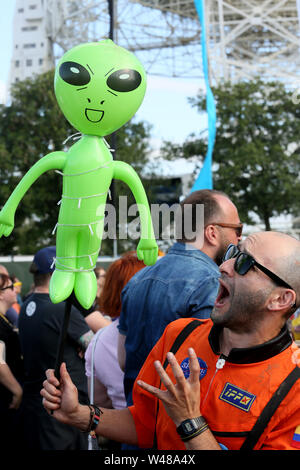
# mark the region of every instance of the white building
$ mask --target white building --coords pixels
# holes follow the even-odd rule
[[[16,0],[16,4],[13,25],[14,36],[13,39],[13,50],[11,63],[9,83],[12,84],[17,81],[23,80],[36,74],[44,73],[54,67],[54,62],[51,43],[47,37],[46,30],[46,17],[44,11],[44,0]]]

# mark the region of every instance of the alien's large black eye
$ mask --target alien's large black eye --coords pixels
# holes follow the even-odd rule
[[[108,77],[107,82],[108,87],[116,91],[123,92],[127,92],[131,91],[135,89],[140,85],[142,78],[139,72],[135,70],[131,69],[121,69],[114,72]]]
[[[66,82],[72,85],[79,86],[87,85],[90,80],[90,75],[87,69],[80,64],[72,61],[68,61],[61,64],[59,69],[59,73],[61,78]]]

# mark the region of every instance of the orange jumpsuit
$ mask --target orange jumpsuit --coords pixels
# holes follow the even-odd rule
[[[211,320],[202,320],[202,324],[189,335],[175,355],[187,378],[189,374],[188,363],[188,347],[193,347],[199,360],[201,371],[200,377],[201,393],[201,413],[207,421],[212,432],[219,443],[223,444],[230,450],[239,449],[265,406],[280,384],[295,366],[294,353],[294,345],[286,328],[274,339],[256,347],[232,350],[227,358],[218,353],[218,327],[214,326]],[[140,448],[152,448],[155,429],[157,438],[157,448],[165,450],[184,450],[185,446],[177,434],[175,425],[166,413],[161,402],[157,412],[157,400],[150,394],[142,389],[135,383],[133,390],[133,406],[129,408],[135,423]],[[300,380],[298,380],[291,389],[273,416],[254,449],[296,450],[293,439],[297,428],[300,424]],[[169,324],[164,333],[150,353],[137,378],[158,387],[160,379],[153,364],[156,359],[163,363],[177,335],[191,319],[180,319]],[[168,364],[166,371],[175,383],[171,368]]]

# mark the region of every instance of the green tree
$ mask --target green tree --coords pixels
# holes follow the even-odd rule
[[[237,205],[242,220],[249,223],[253,222],[253,212],[257,215],[267,230],[271,229],[270,218],[281,214],[298,213],[300,205],[299,195],[300,191],[299,173],[300,167],[300,108],[292,98],[292,92],[287,91],[282,83],[274,81],[267,83],[259,79],[234,84],[226,83],[217,88],[213,88],[217,111],[217,130],[213,158],[213,176],[214,188],[225,191]],[[179,147],[166,142],[163,148],[163,155],[174,158],[178,157],[205,156],[207,149],[207,138],[204,134],[197,136],[193,134]],[[198,96],[189,100],[202,113],[206,108],[206,97],[198,93]]]
[[[0,180],[1,189],[0,196],[0,207],[2,207],[21,178],[40,158],[52,151],[65,150],[75,142],[71,139],[65,143],[66,139],[77,132],[66,120],[59,108],[54,94],[53,85],[54,71],[50,72],[16,83],[12,91],[12,103],[8,106],[0,106],[0,159],[1,163]],[[55,244],[55,236],[51,235],[57,221],[59,208],[57,204],[61,197],[62,185],[62,176],[52,170],[41,176],[34,184],[23,198],[17,210],[15,220],[15,227],[10,237],[1,237],[0,250],[1,255],[22,254],[31,254],[47,244]],[[132,120],[117,132],[117,158],[134,166],[138,173],[148,159],[150,127],[147,123]],[[111,240],[106,240],[100,253],[105,254],[112,252],[112,244]],[[128,196],[128,189],[115,183],[117,201],[119,192]]]

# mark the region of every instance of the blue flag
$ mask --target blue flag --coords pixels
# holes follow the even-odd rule
[[[201,26],[201,38],[202,56],[204,76],[206,88],[206,107],[208,115],[208,147],[207,152],[202,169],[191,190],[191,192],[202,189],[213,189],[212,172],[212,158],[216,132],[216,110],[214,97],[209,84],[208,65],[207,57],[206,36],[205,19],[204,4],[204,0],[194,0],[196,9],[198,14]]]

